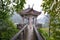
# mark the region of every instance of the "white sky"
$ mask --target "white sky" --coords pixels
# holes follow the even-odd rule
[[[33,9],[39,11],[43,10],[42,9],[41,4],[42,4],[42,0],[26,0],[25,9],[29,7],[28,6],[29,4],[31,8],[33,6]],[[34,6],[32,5],[34,4]]]

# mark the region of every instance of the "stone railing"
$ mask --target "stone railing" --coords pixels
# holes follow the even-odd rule
[[[27,32],[27,25],[25,25],[14,37],[13,36],[11,40],[24,40],[26,35],[25,35]]]
[[[40,34],[35,26],[33,26],[34,35],[36,36],[36,40],[45,40],[43,36]]]

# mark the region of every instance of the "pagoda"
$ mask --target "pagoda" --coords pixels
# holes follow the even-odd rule
[[[20,12],[18,13],[22,16],[23,20],[23,25],[24,23],[24,19],[27,19],[28,21],[29,26],[32,27],[32,25],[36,25],[37,21],[37,16],[41,14],[41,12],[39,12],[33,9],[33,6],[32,8],[28,7],[27,9],[23,10]]]

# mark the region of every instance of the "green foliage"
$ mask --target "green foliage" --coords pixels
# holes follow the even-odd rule
[[[43,8],[44,11],[49,13],[51,17],[50,20],[50,37],[52,37],[56,40],[60,40],[60,33],[59,35],[60,31],[59,32],[60,28],[60,13],[59,15],[60,11],[60,0],[42,0],[45,2],[42,4]],[[51,33],[51,31],[52,31],[52,32]]]
[[[1,20],[0,27],[0,39],[3,40],[10,40],[12,36],[13,37],[18,31],[18,28],[17,30],[15,25],[14,27],[14,24],[9,20]]]
[[[47,30],[43,28],[40,28],[38,31],[41,33],[45,40],[56,40],[52,37],[49,37],[49,32],[45,31]]]
[[[19,11],[22,10],[25,2],[25,0],[20,0],[20,3],[18,4],[18,3],[16,3],[18,0],[13,0],[14,3],[16,3],[17,5],[14,5],[12,4],[13,7],[9,6],[12,3],[11,0],[0,0],[0,40],[10,40],[18,32],[18,30],[12,21],[10,20],[10,17],[12,13],[10,13],[12,9],[12,12],[15,10],[18,10]],[[19,6],[18,5],[19,5]],[[18,8],[17,8],[18,7]],[[18,10],[19,9],[19,10]]]
[[[17,12],[21,11],[23,9],[25,2],[26,4],[25,0],[17,0],[17,3],[16,1],[17,6],[15,6]]]

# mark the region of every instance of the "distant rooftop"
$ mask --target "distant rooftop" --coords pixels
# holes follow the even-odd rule
[[[21,11],[20,14],[21,15],[30,15],[37,16],[41,14],[42,13],[35,10],[32,8],[28,8],[26,9]]]

